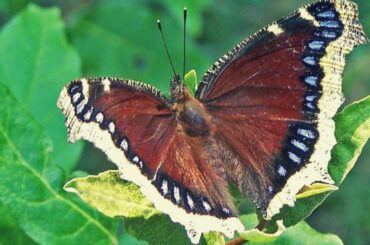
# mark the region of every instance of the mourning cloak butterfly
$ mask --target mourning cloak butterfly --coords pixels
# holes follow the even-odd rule
[[[198,242],[201,234],[208,231],[219,231],[230,237],[236,231],[243,231],[243,225],[237,217],[237,212],[228,191],[228,181],[234,182],[245,195],[253,201],[265,219],[271,219],[285,205],[293,206],[296,194],[305,186],[318,182],[334,184],[327,170],[331,150],[336,142],[334,135],[335,126],[332,118],[343,101],[341,83],[345,57],[355,46],[366,42],[366,38],[358,19],[357,4],[346,0],[321,0],[300,9],[264,28],[243,41],[216,62],[204,75],[194,97],[188,90],[177,75],[171,81],[171,100],[167,99],[162,93],[153,87],[135,81],[112,78],[92,78],[73,81],[62,90],[58,103],[65,116],[71,143],[81,139],[88,140],[104,151],[111,160],[117,164],[123,178],[139,185],[142,191],[154,204],[156,208],[169,215],[171,219],[184,225],[192,242]]]

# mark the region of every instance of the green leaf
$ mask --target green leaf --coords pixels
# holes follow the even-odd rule
[[[370,96],[365,98],[352,104],[344,109],[342,113],[338,114],[335,118],[336,124],[336,136],[338,143],[332,152],[332,158],[329,167],[329,171],[335,182],[338,184],[342,183],[349,172],[354,166],[370,136]]]
[[[267,242],[271,245],[288,245],[303,244],[308,245],[312,244],[335,245],[343,245],[342,241],[335,235],[331,234],[324,234],[320,233],[312,228],[311,228],[306,222],[302,221],[295,225],[288,228],[281,234],[279,236],[275,237],[274,241],[267,241],[269,240],[261,241],[248,241],[248,244],[254,245],[261,244],[261,242]],[[242,215],[241,219],[243,223],[247,229],[253,229],[258,222],[257,216],[254,214],[250,214],[248,215]],[[267,236],[264,238],[268,238]]]
[[[332,157],[328,166],[329,172],[336,183],[337,186],[341,184],[351,169],[352,169],[370,136],[370,96],[348,106],[340,113],[335,116],[336,128],[335,134],[337,140],[337,144],[332,151]],[[321,194],[298,200],[293,208],[285,207],[283,208],[281,213],[273,219],[284,219],[284,223],[286,227],[296,224],[308,216],[327,198],[330,193]],[[269,226],[274,226],[270,222]]]
[[[122,245],[148,245],[148,243],[144,241],[140,241],[135,238],[127,233],[125,233],[119,236],[119,244]]]
[[[2,100],[0,107],[0,202],[7,207],[16,219],[18,224],[26,234],[39,244],[89,244],[92,240],[96,244],[116,244],[117,240],[113,234],[99,222],[98,217],[94,216],[60,193],[61,187],[52,186],[53,176],[46,170],[52,165],[50,161],[50,141],[42,129],[15,99],[4,85],[0,84],[0,96]]]
[[[125,230],[131,235],[140,240],[149,242],[152,245],[161,245],[165,244],[178,245],[191,244],[189,239],[183,226],[178,223],[172,222],[168,215],[162,214],[156,214],[146,219],[142,217],[131,218],[127,218],[124,220]]]
[[[217,232],[208,232],[203,235],[206,243],[208,245],[225,245],[225,238],[221,233]]]
[[[157,19],[160,18],[162,23],[169,50],[177,72],[182,75],[183,46],[181,25],[173,20],[166,11],[160,10],[153,12],[150,5],[141,3],[137,1],[124,1],[117,2],[105,1],[101,1],[84,10],[85,15],[81,16],[72,24],[71,35],[71,39],[81,56],[83,63],[83,71],[86,76],[115,76],[137,80],[152,84],[160,89],[164,92],[168,91],[170,81],[173,75],[171,70],[169,61],[166,55],[162,41],[156,25]],[[187,44],[187,63],[193,66],[188,68],[196,67],[198,71],[205,72],[211,62],[208,62],[207,57],[199,53],[192,39],[188,37]],[[182,7],[177,14],[182,19]]]
[[[343,243],[339,237],[335,235],[331,234],[324,234],[320,233],[309,226],[306,222],[302,221],[294,226],[290,227],[277,239],[273,242],[269,243],[271,245],[295,245],[297,244],[314,245],[318,244],[323,245],[343,245]],[[261,244],[259,243],[250,242],[251,245],[256,244]]]
[[[119,171],[108,171],[101,173],[97,176],[90,176],[72,179],[64,187],[65,191],[73,192],[77,194],[85,201],[106,215],[110,217],[124,216],[125,217],[136,217],[140,216],[147,218],[159,212],[154,207],[151,201],[145,198],[141,192],[138,186],[130,182],[122,180],[119,176]]]
[[[16,97],[42,125],[47,131],[53,141],[53,148],[49,149],[54,151],[54,158],[57,164],[69,172],[74,166],[81,153],[82,148],[82,144],[72,145],[68,144],[66,134],[63,115],[56,107],[56,101],[64,84],[71,80],[80,76],[80,60],[76,53],[66,41],[64,27],[59,10],[54,8],[48,9],[42,9],[34,5],[31,5],[9,22],[0,33],[0,82],[5,83]]]
[[[9,212],[9,208],[5,206],[3,206],[0,202],[0,218],[1,216],[0,223],[0,244],[5,244],[20,245],[27,244],[31,245],[36,244],[31,238],[26,235],[22,229],[18,226],[16,218]]]
[[[278,229],[273,233],[268,233],[261,231],[257,229],[256,228],[244,231],[239,233],[239,236],[243,239],[247,241],[261,243],[269,243],[274,241],[280,236],[284,233],[285,229],[283,222],[279,220],[277,223]]]
[[[197,75],[195,70],[191,70],[185,75],[184,82],[186,86],[193,95],[195,94],[197,87]]]

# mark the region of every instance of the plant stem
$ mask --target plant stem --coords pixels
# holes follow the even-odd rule
[[[230,241],[225,244],[228,245],[242,245],[247,243],[249,242],[240,238],[236,238],[236,239]]]

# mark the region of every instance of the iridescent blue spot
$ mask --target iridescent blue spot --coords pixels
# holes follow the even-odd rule
[[[308,108],[312,109],[313,111],[315,109],[314,105],[310,102],[306,104]]]
[[[338,22],[336,21],[328,20],[330,21],[320,21],[320,26],[330,28],[338,28],[340,27]]]
[[[288,157],[294,162],[299,165],[300,163],[301,165],[301,158],[296,155],[296,154],[292,152],[288,152]]]
[[[81,85],[79,84],[71,84],[70,89],[70,93],[72,94],[78,90],[80,90],[81,89]]]
[[[329,10],[327,11],[321,12],[317,14],[317,17],[324,18],[330,18],[328,19],[333,18],[335,17],[335,13],[333,11]]]
[[[323,30],[322,31],[316,32],[315,35],[321,37],[323,37],[329,39],[333,39],[337,38],[337,33],[333,31]]]
[[[297,134],[309,139],[314,139],[315,137],[315,135],[313,131],[307,129],[303,129],[299,128],[297,131]]]
[[[311,96],[306,96],[306,100],[310,102],[313,102],[316,98],[318,96],[314,95],[309,95]]]
[[[317,86],[318,80],[319,80],[317,76],[308,76],[304,79],[306,83],[312,86],[318,87]]]
[[[304,143],[298,140],[294,139],[290,141],[292,142],[291,143],[297,148],[305,152],[307,152],[309,149]]]
[[[317,59],[313,56],[307,56],[303,58],[303,62],[307,64],[308,65],[309,65],[313,66],[317,64]]]
[[[281,165],[279,165],[277,171],[279,175],[283,177],[286,176],[287,172],[287,170]]]
[[[308,45],[310,49],[315,50],[320,50],[324,48],[324,43],[325,45],[324,41],[314,40],[310,42],[309,41]]]

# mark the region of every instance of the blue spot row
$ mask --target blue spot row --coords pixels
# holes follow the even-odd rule
[[[98,123],[100,128],[109,132],[115,145],[123,151],[124,156],[131,160],[131,162],[138,166],[143,174],[147,176],[148,172],[145,164],[143,160],[138,157],[131,149],[129,139],[121,135],[116,128],[114,121],[108,118],[100,111],[92,106],[89,102],[84,100],[84,96],[82,92],[83,90],[81,81],[72,81],[68,88],[68,92],[75,112],[76,117],[81,121],[85,123],[94,122]],[[137,158],[137,161],[133,161]],[[99,86],[95,87],[98,88]]]
[[[324,76],[323,70],[320,65],[320,60],[326,53],[326,47],[332,42],[342,35],[343,29],[343,24],[340,19],[339,14],[336,10],[334,4],[327,1],[323,1],[312,4],[307,10],[315,18],[319,25],[314,28],[312,32],[312,38],[306,42],[305,50],[301,56],[302,64],[306,67],[305,72],[300,78],[302,82],[307,88],[302,104],[302,114],[305,119],[310,120],[314,122],[319,112],[318,103],[322,95],[322,88],[321,81]],[[317,123],[302,123],[292,123],[289,127],[289,132],[284,144],[281,155],[276,158],[274,163],[275,169],[275,180],[278,182],[274,186],[273,192],[279,191],[279,186],[284,186],[288,177],[300,170],[309,159],[314,151],[314,147],[319,137],[317,129]],[[268,187],[266,191],[268,194],[270,190]]]
[[[315,29],[313,38],[306,43],[306,49],[302,57],[302,62],[306,67],[308,71],[306,73],[301,79],[308,89],[305,99],[303,103],[303,108],[306,113],[313,115],[319,112],[318,103],[319,98],[321,97],[322,89],[320,82],[324,75],[321,67],[320,66],[320,60],[325,54],[326,47],[333,41],[343,34],[343,24],[341,21],[333,3],[325,2],[319,2],[314,4],[308,8],[309,13],[314,16],[319,23],[320,26]]]
[[[170,200],[174,204],[185,209],[189,213],[204,214],[202,215],[210,214],[220,218],[226,218],[234,216],[234,215],[229,208],[225,207],[211,205],[207,198],[198,195],[191,192],[186,188],[179,184],[171,180],[166,174],[159,172],[155,178],[151,183],[156,187],[163,197]]]
[[[283,184],[287,177],[294,173],[303,166],[305,162],[309,159],[313,152],[315,143],[316,143],[319,136],[317,129],[316,130],[317,124],[315,123],[310,124],[308,123],[300,123],[292,123],[289,128],[289,134],[285,142],[284,149],[280,157],[276,161],[275,168],[279,181]]]

